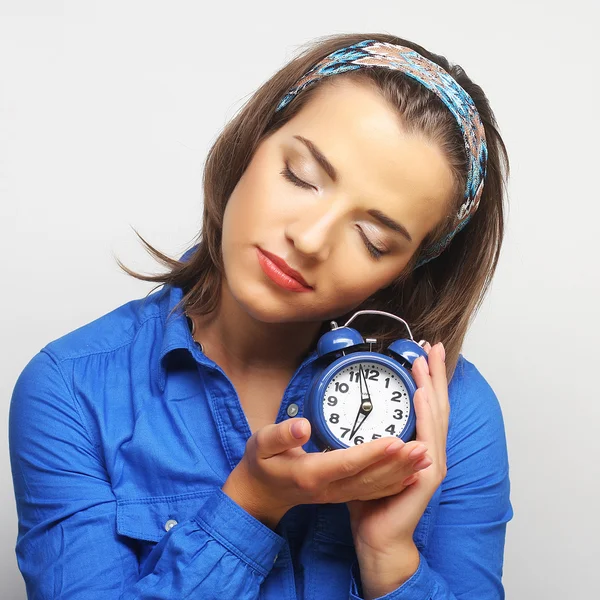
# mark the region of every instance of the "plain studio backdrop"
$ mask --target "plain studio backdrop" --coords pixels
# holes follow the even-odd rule
[[[44,345],[131,300],[145,296],[153,286],[124,275],[114,260],[115,255],[138,272],[157,272],[159,268],[144,251],[132,228],[170,256],[177,257],[188,249],[200,226],[202,211],[202,168],[207,151],[221,129],[259,85],[292,57],[301,44],[317,36],[340,32],[388,32],[414,41],[460,65],[484,89],[495,112],[513,164],[506,241],[493,286],[468,335],[463,354],[476,365],[495,390],[503,409],[509,450],[514,518],[508,525],[504,569],[507,599],[588,599],[597,588],[598,536],[600,393],[598,389],[599,279],[598,100],[595,2],[460,1],[298,2],[203,3],[199,2],[0,0],[0,257],[2,262],[0,416],[2,431],[0,461],[0,577],[3,600],[24,600],[25,590],[13,551],[18,530],[6,436],[10,397],[19,372]]]

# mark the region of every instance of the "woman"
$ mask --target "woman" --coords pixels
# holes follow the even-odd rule
[[[146,245],[170,270],[160,276],[130,275],[165,285],[160,292],[135,300],[47,345],[29,362],[18,379],[11,402],[9,439],[19,525],[16,553],[30,598],[221,598],[298,598],[481,599],[505,597],[501,581],[505,528],[512,515],[505,436],[499,403],[484,377],[459,353],[468,325],[494,273],[501,245],[507,155],[486,97],[460,68],[408,41],[385,34],[345,34],[319,39],[265,83],[222,133],[210,151],[205,168],[204,219],[199,241],[178,261]],[[417,438],[406,443],[391,436],[329,453],[313,452],[310,421],[302,417],[304,395],[319,366],[314,346],[333,318],[342,323],[358,309],[381,309],[406,318],[429,354],[415,362]],[[394,320],[363,316],[357,326],[382,352],[390,341],[406,335]]]

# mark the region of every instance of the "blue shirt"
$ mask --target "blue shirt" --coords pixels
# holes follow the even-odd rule
[[[27,363],[14,386],[9,413],[10,456],[19,522],[16,555],[31,600],[189,599],[339,600],[361,598],[360,578],[346,504],[300,505],[288,511],[274,531],[258,521],[222,492],[221,486],[241,458],[251,432],[232,383],[221,368],[201,352],[193,340],[184,315],[178,311],[167,321],[167,314],[183,296],[181,288],[166,286],[144,298],[132,301],[46,345]],[[477,369],[461,355],[449,388],[451,411],[447,444],[447,476],[433,496],[416,529],[414,539],[421,560],[417,572],[400,587],[384,597],[388,600],[504,599],[501,580],[506,523],[512,518],[506,445],[502,414],[495,394]],[[316,370],[316,351],[307,355],[289,382],[276,421],[288,419],[286,408],[295,402],[303,415],[303,397]]]

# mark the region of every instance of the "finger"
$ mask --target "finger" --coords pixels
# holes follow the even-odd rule
[[[417,472],[423,470],[427,468],[432,464],[433,464],[433,460],[428,456],[423,456],[423,457],[413,463],[413,471]]]
[[[438,428],[438,434],[440,442],[439,447],[445,446],[445,441],[447,437],[450,408],[448,397],[448,389],[445,360],[445,351],[442,343],[440,342],[433,347],[428,357],[429,377],[424,379],[425,383],[428,378],[431,386],[424,384],[428,393],[428,397],[434,418]]]
[[[445,359],[445,350],[442,343],[440,342],[433,347],[433,349],[428,358],[430,374],[435,392],[435,396],[439,407],[444,415],[449,411],[448,398],[448,386]]]
[[[315,479],[327,483],[354,476],[364,469],[389,456],[385,450],[390,447],[401,447],[406,444],[398,438],[386,437],[344,449],[340,449],[325,453],[310,453],[303,457],[305,467]]]
[[[405,487],[411,485],[417,481],[419,477],[418,471],[401,482],[401,485]]]
[[[431,407],[434,415],[437,418],[439,410],[438,405],[434,403],[436,391],[433,385],[433,382],[430,371],[430,362],[432,366],[439,358],[436,353],[432,351],[428,358],[419,357],[414,361],[412,369],[412,374],[416,384],[420,388],[424,388],[428,398],[431,403]]]
[[[431,459],[426,455],[427,447],[420,443],[411,442],[388,458],[380,461],[364,469],[354,476],[337,481],[331,488],[331,493],[334,497],[349,498],[355,498],[362,497],[365,493],[379,492],[415,473],[415,471],[425,468],[431,463]]]
[[[384,489],[380,491],[378,490],[370,490],[358,499],[361,501],[374,500],[394,496],[401,493],[419,480],[421,476],[420,472],[416,472],[402,480],[394,482]]]
[[[434,420],[431,405],[428,399],[427,390],[424,388],[418,388],[413,398],[413,403],[416,417],[417,441],[423,442],[430,450],[434,451],[437,443],[437,429]]]
[[[276,424],[270,424],[265,426],[260,429],[252,436],[258,458],[266,459],[294,448],[301,446],[307,442],[310,436],[311,430],[310,422],[304,418],[295,418]]]
[[[447,386],[438,392],[433,386],[431,376],[421,378],[425,385],[417,391],[413,400],[415,408],[417,424],[417,439],[425,442],[431,450],[430,455],[438,465],[446,465],[446,447],[448,431],[448,418],[449,414],[448,391]],[[429,362],[436,378],[446,381],[445,366],[442,360],[443,356],[440,347],[436,345],[429,356]]]
[[[418,342],[418,345],[422,347],[426,352],[428,354],[431,349],[431,347],[430,343],[425,340],[422,340]]]

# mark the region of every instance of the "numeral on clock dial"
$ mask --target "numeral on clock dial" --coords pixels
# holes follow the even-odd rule
[[[408,420],[410,406],[408,398],[408,392],[401,378],[391,369],[385,365],[374,362],[367,361],[347,366],[336,374],[330,381],[324,393],[323,402],[323,414],[332,434],[344,444],[349,446],[362,443],[383,437],[400,435]]]

